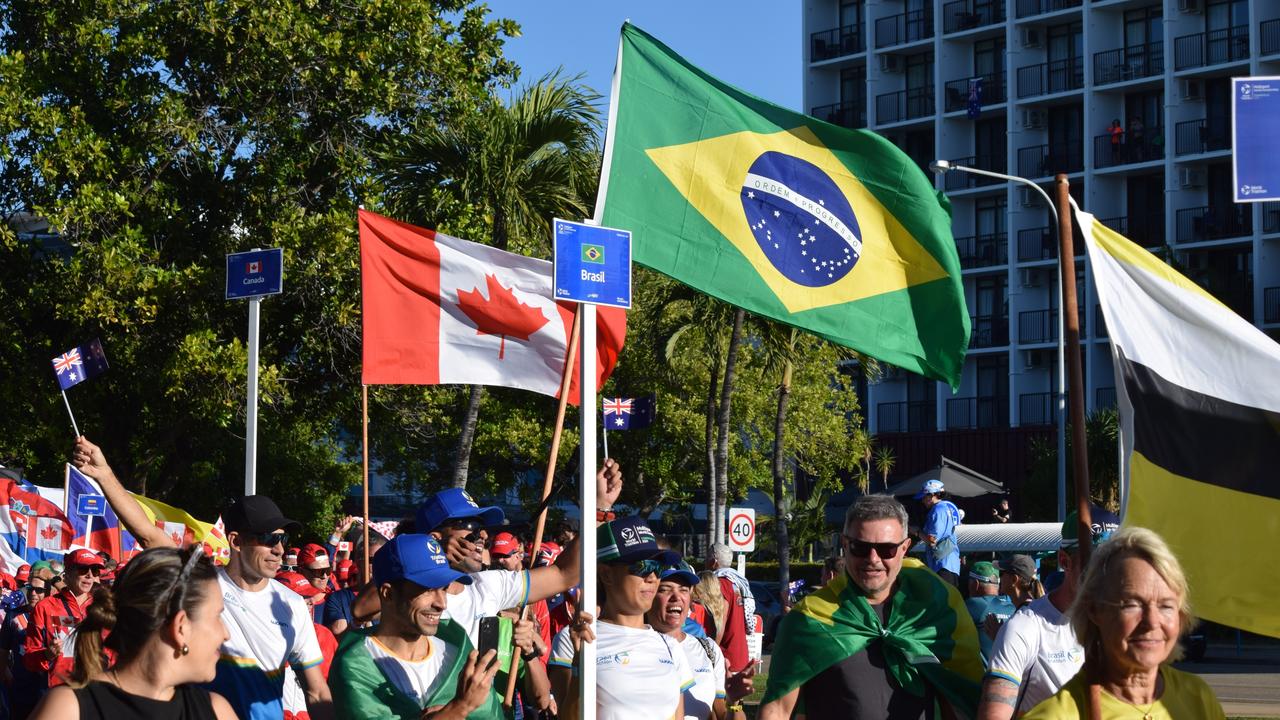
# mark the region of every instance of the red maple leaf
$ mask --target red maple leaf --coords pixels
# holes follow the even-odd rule
[[[183,538],[181,534],[175,532],[169,535],[175,545],[180,547],[184,544],[182,542]]]
[[[511,291],[503,286],[493,274],[486,274],[488,294],[487,300],[478,288],[468,291],[458,290],[458,306],[476,326],[478,335],[488,334],[500,336],[499,360],[504,358],[505,340],[507,336],[526,341],[536,332],[549,322],[540,309],[526,305],[517,299]]]
[[[58,529],[53,525],[47,525],[39,531],[41,537],[47,540],[53,540],[58,534]]]

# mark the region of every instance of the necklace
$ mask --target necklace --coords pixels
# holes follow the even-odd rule
[[[1153,700],[1153,702],[1149,704],[1145,711],[1139,706],[1135,704],[1133,706],[1138,710],[1143,712],[1143,720],[1154,720],[1154,715],[1153,717],[1152,712],[1154,705],[1158,700]]]

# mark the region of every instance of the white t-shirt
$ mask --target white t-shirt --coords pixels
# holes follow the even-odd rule
[[[686,720],[708,720],[712,717],[713,705],[716,698],[725,698],[725,661],[722,651],[712,639],[705,644],[698,638],[687,633],[679,645],[684,652],[694,679],[694,686],[684,692],[684,711]],[[713,657],[709,657],[706,647],[710,649]]]
[[[450,676],[441,669],[453,663],[458,649],[449,645],[436,637],[430,637],[430,655],[419,661],[411,661],[402,659],[383,646],[375,637],[369,636],[364,639],[365,646],[376,666],[400,693],[414,700],[420,708],[426,708],[426,703]]]
[[[530,589],[529,571],[488,570],[470,574],[472,585],[454,585],[463,589],[459,594],[448,594],[447,607],[442,616],[456,622],[464,628],[473,647],[479,647],[479,622],[482,617],[497,615],[502,610],[521,606],[527,602]]]
[[[207,687],[225,696],[241,719],[252,720],[281,717],[286,665],[291,665],[297,672],[322,664],[322,654],[315,632],[311,612],[303,598],[279,582],[268,582],[264,589],[252,592],[241,589],[232,581],[223,568],[218,569],[218,580],[225,604],[221,617],[229,636],[221,647],[216,679]]]
[[[1077,674],[1084,662],[1084,651],[1077,641],[1069,620],[1051,602],[1048,595],[1031,602],[1020,609],[1003,625],[992,646],[988,675],[1007,680],[1019,685],[1019,699],[1015,710],[1018,715],[1027,712],[1044,700],[1052,696]]]
[[[643,628],[632,628],[601,621],[596,623],[597,720],[667,720],[675,714],[681,694],[694,687],[694,679],[684,652],[674,639],[653,630],[647,625]],[[564,628],[554,639],[549,665],[572,667],[575,653],[568,629]]]

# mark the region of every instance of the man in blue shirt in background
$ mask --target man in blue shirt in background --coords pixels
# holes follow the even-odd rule
[[[929,568],[954,586],[958,586],[960,568],[959,559],[959,550],[955,535],[957,528],[961,521],[960,511],[954,503],[944,499],[945,487],[941,480],[931,479],[924,483],[920,492],[916,494],[915,499],[921,500],[928,513],[926,521],[922,531],[926,545],[926,562]]]

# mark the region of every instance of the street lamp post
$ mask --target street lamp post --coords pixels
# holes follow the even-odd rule
[[[1057,322],[1057,336],[1058,382],[1056,404],[1057,442],[1057,518],[1060,523],[1066,519],[1066,437],[1065,426],[1066,404],[1066,387],[1064,310],[1061,300],[1063,289],[1062,260],[1059,256],[1057,266],[1059,302]],[[1032,188],[1043,198],[1052,217],[1055,233],[1059,231],[1058,213],[1055,204],[1042,187],[1027,178],[953,164],[949,161],[940,159],[930,163],[930,170],[941,176],[952,170],[1018,183]]]

